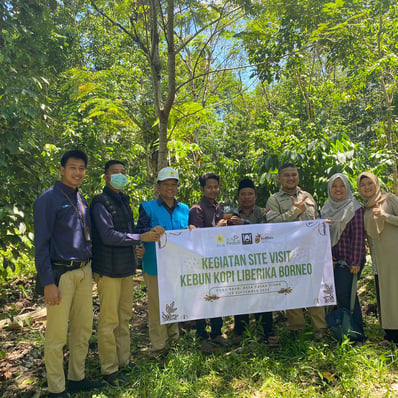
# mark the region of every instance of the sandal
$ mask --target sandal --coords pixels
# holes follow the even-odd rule
[[[242,342],[243,336],[241,335],[235,335],[237,334],[233,335],[232,340],[231,338],[232,345],[238,345]]]
[[[228,337],[224,334],[222,334],[216,337],[217,338],[212,339],[212,342],[219,345],[223,347],[226,347],[231,345],[231,340],[227,338]]]
[[[268,347],[273,348],[278,348],[280,346],[278,337],[276,336],[268,336],[265,340],[268,346]]]
[[[206,339],[204,339],[200,341],[200,348],[201,352],[206,353],[212,353],[216,351],[218,347],[213,343],[210,341]]]

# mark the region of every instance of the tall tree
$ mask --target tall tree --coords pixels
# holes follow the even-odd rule
[[[396,111],[394,104],[397,86],[396,38],[398,33],[396,21],[397,9],[396,2],[377,0],[366,2],[361,0],[335,1],[314,1],[277,0],[261,2],[263,8],[258,17],[253,20],[242,37],[252,60],[256,62],[265,61],[256,68],[262,80],[273,83],[294,78],[296,88],[292,88],[292,93],[299,92],[305,106],[306,119],[298,113],[298,117],[305,132],[304,136],[321,133],[325,128],[333,132],[343,125],[350,130],[348,134],[355,140],[362,140],[366,137],[381,135],[382,139],[373,141],[376,151],[383,148],[379,145],[386,141],[386,148],[390,158],[389,163],[392,170],[394,185],[397,193],[397,159],[393,149],[396,133],[393,121]],[[377,163],[379,159],[370,158],[370,162]]]
[[[367,99],[365,106],[365,111],[377,107],[379,116],[372,126],[380,135],[391,160],[394,193],[398,193],[398,170],[397,165],[398,157],[395,150],[397,139],[397,131],[394,121],[398,114],[398,109],[395,103],[398,91],[398,57],[396,49],[396,45],[398,38],[398,27],[397,22],[398,6],[395,1],[374,0],[366,3],[353,0],[342,3],[337,2],[325,6],[324,13],[331,17],[331,21],[323,24],[314,32],[313,37],[328,44],[331,51],[332,62],[339,62],[347,74],[351,87],[349,95],[353,98],[370,86],[379,87],[375,92],[376,102]]]
[[[178,2],[170,1],[125,1],[113,4],[111,8],[107,8],[105,2],[91,0],[91,4],[95,10],[117,26],[132,39],[136,46],[144,55],[150,72],[153,92],[154,106],[159,126],[159,146],[157,166],[161,168],[168,164],[168,151],[167,144],[170,138],[169,133],[169,117],[179,88],[184,86],[183,81],[177,86],[176,65],[177,57],[190,46],[193,40],[212,26],[218,26],[218,32],[225,28],[221,21],[227,17],[240,12],[240,7],[235,7],[229,2],[221,3],[216,2],[204,3],[197,1],[182,1]],[[187,19],[188,30],[175,32],[175,19]],[[204,58],[206,54],[205,46],[200,52]],[[188,77],[189,81],[196,78],[196,74]],[[166,63],[167,67],[162,66]]]

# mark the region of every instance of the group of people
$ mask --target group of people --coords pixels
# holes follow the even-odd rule
[[[87,155],[78,149],[63,153],[60,166],[61,180],[35,200],[33,211],[34,217],[35,262],[40,282],[44,289],[44,298],[47,309],[47,321],[44,348],[44,353],[49,397],[68,397],[68,393],[74,393],[103,388],[107,383],[114,386],[128,382],[125,374],[135,367],[130,361],[130,338],[129,321],[132,313],[133,281],[137,259],[143,256],[142,242],[158,241],[164,230],[162,226],[153,226],[140,233],[136,232],[128,196],[121,192],[127,181],[124,163],[113,159],[105,164],[103,179],[106,183],[102,193],[94,197],[90,208],[78,189],[85,176],[88,160]],[[85,362],[93,327],[92,278],[96,281],[100,304],[100,313],[98,323],[98,349],[103,380],[91,380],[85,376]],[[69,364],[66,384],[64,370],[64,346],[69,343]]]
[[[385,333],[382,345],[389,345],[393,343],[398,343],[398,311],[395,305],[398,295],[395,283],[398,277],[398,270],[396,266],[395,247],[398,237],[398,197],[390,193],[382,192],[378,178],[372,172],[362,172],[357,179],[357,188],[363,202],[363,206],[353,197],[347,177],[339,173],[332,176],[328,183],[328,199],[320,212],[323,217],[331,220],[330,227],[331,244],[334,263],[334,277],[338,305],[350,310],[350,298],[353,275],[360,275],[365,264],[366,247],[365,242],[366,238],[370,250],[375,281],[380,323]],[[356,295],[352,316],[354,322],[362,339],[366,339],[363,329],[363,321],[358,297]]]
[[[128,196],[121,191],[127,182],[125,164],[117,160],[110,160],[105,165],[103,178],[105,182],[103,192],[93,198],[90,208],[78,189],[85,176],[88,160],[84,151],[72,150],[64,153],[61,159],[61,180],[37,199],[34,205],[34,221],[36,254],[35,261],[47,308],[47,323],[44,348],[49,397],[68,397],[67,392],[80,392],[103,387],[107,383],[114,386],[127,384],[126,374],[134,369],[134,363],[130,362],[130,337],[129,324],[133,303],[133,279],[138,259],[142,259],[143,276],[147,287],[149,335],[152,353],[156,355],[175,345],[179,337],[179,328],[177,324],[160,325],[160,318],[156,250],[155,245],[167,230],[187,229],[269,222],[273,223],[312,220],[321,217],[329,220],[337,305],[350,310],[351,287],[353,274],[360,275],[365,263],[365,237],[369,241],[375,274],[381,323],[387,341],[398,342],[398,312],[395,308],[395,278],[398,268],[394,266],[393,243],[398,234],[398,197],[381,191],[377,177],[370,173],[360,173],[357,185],[365,206],[360,205],[353,196],[347,177],[342,174],[333,174],[328,183],[328,199],[319,214],[314,198],[299,187],[299,175],[297,167],[292,163],[283,164],[278,171],[279,192],[271,195],[265,209],[256,205],[257,193],[253,180],[243,178],[238,187],[238,207],[228,216],[217,201],[220,190],[220,179],[216,173],[203,173],[199,179],[202,199],[190,208],[176,199],[180,179],[177,170],[169,166],[160,170],[156,180],[157,199],[141,203],[137,223],[135,227]],[[98,324],[98,349],[103,381],[91,380],[85,377],[85,361],[92,332],[93,313],[92,304],[92,278],[96,282],[100,304]],[[212,352],[216,349],[231,344],[231,339],[222,331],[223,318],[196,320],[196,335],[202,352]],[[256,322],[265,342],[271,346],[279,344],[273,329],[273,312],[255,314]],[[307,309],[311,319],[316,340],[323,338],[328,331],[324,307],[312,307]],[[305,329],[304,309],[286,310],[289,330],[296,335]],[[239,340],[249,323],[249,314],[235,316],[233,340]],[[365,340],[360,303],[356,295],[353,317],[360,326],[360,340]],[[66,384],[63,366],[63,348],[68,341],[70,356]]]

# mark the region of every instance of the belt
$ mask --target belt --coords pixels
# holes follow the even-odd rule
[[[82,268],[88,264],[91,260],[79,261],[81,260],[57,260],[52,263],[57,266],[61,266],[74,269]]]

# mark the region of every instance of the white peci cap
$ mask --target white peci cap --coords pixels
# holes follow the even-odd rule
[[[179,175],[177,170],[171,167],[166,167],[164,168],[163,168],[159,171],[157,179],[158,182],[163,181],[169,179],[177,179],[175,180],[179,181]]]

